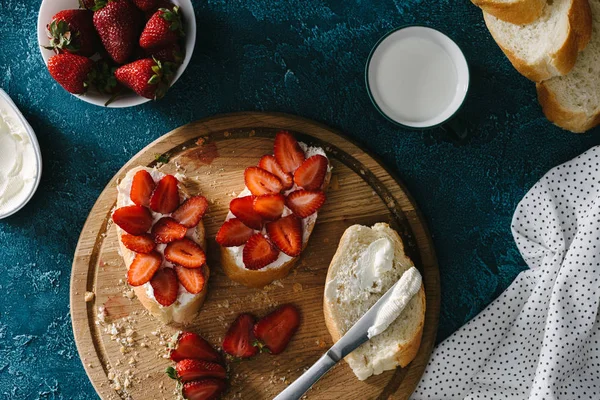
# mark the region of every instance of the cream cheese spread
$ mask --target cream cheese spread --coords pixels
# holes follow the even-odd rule
[[[385,273],[390,271],[393,267],[394,253],[394,247],[392,242],[387,238],[380,238],[370,244],[358,260],[357,272],[360,288],[368,291],[372,293],[378,293],[382,291],[382,282],[381,280]]]

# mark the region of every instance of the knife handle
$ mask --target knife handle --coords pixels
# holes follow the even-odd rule
[[[331,350],[326,353],[311,367],[295,381],[272,400],[298,400],[328,371],[337,363],[338,358]]]

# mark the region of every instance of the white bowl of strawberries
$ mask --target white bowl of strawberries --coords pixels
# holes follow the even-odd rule
[[[196,25],[192,3],[187,0],[42,0],[38,18],[38,40],[43,58],[51,75],[63,88],[86,102],[97,105],[117,108],[135,106],[153,99],[160,99],[179,78],[189,63],[195,46]]]

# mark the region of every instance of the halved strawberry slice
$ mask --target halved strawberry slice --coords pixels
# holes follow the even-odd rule
[[[165,214],[169,214],[176,210],[180,203],[178,184],[178,180],[172,175],[165,175],[158,183],[150,199],[150,207],[153,211]]]
[[[128,234],[123,234],[121,237],[121,241],[126,248],[132,251],[139,253],[149,253],[154,250],[156,245],[153,239],[149,234],[145,234],[137,236]]]
[[[183,203],[173,212],[172,217],[181,224],[188,228],[196,227],[204,215],[208,207],[208,202],[206,198],[202,196],[195,196],[188,199]]]
[[[179,380],[184,383],[205,378],[211,378],[226,379],[226,371],[224,367],[219,364],[206,361],[191,359],[185,359],[177,362],[175,369]]]
[[[150,203],[150,199],[155,187],[155,183],[150,173],[145,170],[140,170],[134,175],[130,192],[130,199],[137,205],[144,206],[148,207]]]
[[[293,213],[302,218],[308,217],[316,212],[324,203],[326,199],[325,192],[318,190],[306,190],[302,189],[293,192],[288,195],[286,202],[287,207],[291,209]]]
[[[290,189],[293,185],[293,179],[292,175],[283,170],[281,166],[273,155],[264,155],[259,162],[257,166],[269,172],[278,177],[282,184],[284,189]]]
[[[152,225],[153,220],[151,212],[145,207],[137,205],[132,205],[119,208],[115,210],[112,216],[113,221],[122,229],[128,233],[134,235],[141,235],[147,232]]]
[[[276,134],[274,145],[274,156],[279,164],[285,172],[292,173],[304,162],[305,158],[304,152],[294,137],[288,131],[281,131]]]
[[[203,269],[199,268],[190,269],[179,265],[175,265],[174,268],[180,283],[181,283],[188,292],[192,294],[197,294],[201,292],[204,288],[206,281]]]
[[[170,217],[163,217],[155,223],[152,228],[151,233],[157,243],[169,243],[183,238],[187,232],[187,228],[176,221]]]
[[[217,351],[204,339],[200,336],[191,332],[183,332],[180,337],[175,348],[171,352],[170,356],[171,360],[178,362],[184,359],[195,359],[213,362],[221,362],[221,357]]]
[[[298,310],[292,304],[286,304],[261,319],[254,327],[254,333],[256,337],[261,343],[261,347],[265,347],[269,350],[271,354],[278,354],[284,351],[292,337],[298,328],[300,323],[300,315]]]
[[[300,218],[292,214],[275,221],[267,224],[266,229],[269,237],[279,250],[290,256],[295,257],[299,255],[302,250],[302,222]]]
[[[172,268],[164,268],[156,272],[152,279],[149,281],[154,291],[154,296],[157,302],[163,306],[168,307],[176,301],[179,287],[177,275]]]
[[[312,190],[321,189],[327,172],[328,162],[327,158],[322,155],[314,155],[306,160],[296,171],[294,175],[294,181],[296,185],[308,190]]]
[[[206,263],[206,256],[204,251],[197,243],[190,239],[186,238],[183,238],[172,242],[167,245],[164,251],[165,258],[170,262],[189,268],[199,268]]]
[[[234,247],[243,245],[253,234],[254,230],[248,227],[240,220],[236,218],[232,218],[224,223],[219,230],[216,236],[216,240],[218,244],[224,247]]]
[[[153,251],[147,254],[139,253],[138,252],[128,270],[127,277],[128,283],[132,286],[139,286],[144,284],[151,280],[162,263],[162,255],[156,251]]]
[[[255,196],[246,196],[234,199],[230,203],[230,211],[241,221],[250,228],[257,230],[261,230],[263,223],[262,217],[258,213],[254,211],[253,205]]]
[[[278,193],[284,188],[278,177],[263,169],[258,167],[247,167],[244,173],[245,184],[254,196],[258,196],[266,194],[271,194]]]
[[[257,270],[264,267],[277,259],[279,251],[271,242],[260,233],[257,233],[249,238],[243,250],[243,261],[246,268],[252,270]]]
[[[225,389],[225,381],[221,379],[211,378],[202,379],[185,383],[182,389],[182,394],[186,400],[214,400],[218,399]]]
[[[280,218],[283,212],[285,204],[285,198],[282,194],[278,193],[276,194],[269,194],[258,196],[254,199],[253,207],[256,212],[265,220],[272,221]]]
[[[254,336],[253,330],[255,319],[251,314],[245,313],[239,315],[230,327],[223,341],[222,347],[225,352],[235,357],[242,358],[248,358],[257,354],[259,349],[254,346],[255,337]]]

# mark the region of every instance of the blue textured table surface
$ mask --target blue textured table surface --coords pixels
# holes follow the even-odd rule
[[[317,120],[344,132],[377,156],[403,179],[420,207],[433,235],[441,271],[442,303],[438,340],[442,340],[491,302],[525,266],[510,235],[510,219],[518,201],[547,170],[600,142],[599,134],[576,135],[559,130],[545,119],[536,100],[534,84],[521,77],[510,65],[485,29],[480,11],[467,0],[408,1],[314,0],[222,0],[194,1],[198,30],[197,46],[188,70],[162,101],[128,109],[104,109],[79,101],[61,89],[48,75],[37,47],[36,24],[40,0],[0,0],[0,86],[11,96],[35,129],[42,149],[44,168],[41,184],[32,201],[22,211],[0,223],[0,396],[7,399],[86,399],[96,397],[78,358],[72,334],[69,310],[69,284],[72,256],[83,224],[92,205],[107,182],[128,159],[154,139],[183,124],[218,113],[248,110],[281,111]],[[416,22],[446,31],[464,50],[472,75],[471,88],[463,112],[475,136],[461,147],[441,139],[443,131],[409,132],[395,127],[379,115],[369,102],[364,83],[364,64],[372,46],[388,29]]]

